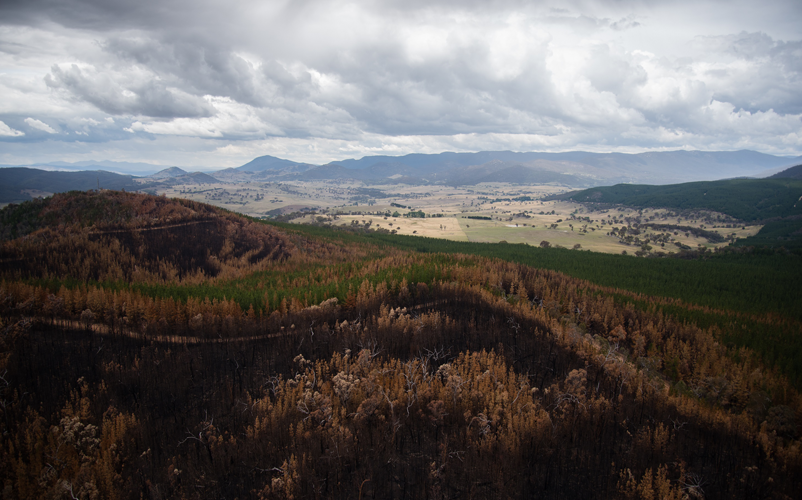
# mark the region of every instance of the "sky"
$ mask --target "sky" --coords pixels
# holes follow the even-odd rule
[[[728,151],[746,149],[779,155],[802,156],[802,3],[798,0],[605,0],[589,1],[455,0],[331,1],[313,0],[1,0],[0,5],[0,164],[27,164],[52,161],[114,160],[211,169],[239,166],[258,156],[269,155],[317,164],[371,155],[493,150],[631,152],[678,150]]]

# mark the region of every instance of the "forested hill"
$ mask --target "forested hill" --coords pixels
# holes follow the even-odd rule
[[[802,180],[802,164],[788,168],[782,171],[769,177],[770,178],[789,178],[793,179]]]
[[[87,228],[94,230],[114,230],[140,228],[169,224],[176,224],[219,217],[226,212],[210,205],[147,195],[106,190],[99,191],[74,191],[56,194],[51,197],[37,199],[17,205],[10,205],[0,211],[0,240],[9,240],[24,236],[41,229],[63,227],[72,230]]]
[[[750,222],[798,215],[802,215],[802,180],[778,178],[779,179],[737,179],[687,183],[661,186],[621,184],[608,187],[597,187],[572,193],[567,197],[578,202],[586,202],[644,207],[666,208],[684,210],[704,209],[729,215],[740,220]]]
[[[46,193],[66,192],[72,190],[85,190],[99,188],[121,190],[119,189],[135,190],[140,188],[131,175],[125,175],[104,171],[81,171],[77,172],[49,171],[39,169],[22,167],[14,167],[12,168],[0,168],[0,203],[18,202],[31,199],[33,197],[26,191],[33,190]]]
[[[243,269],[253,270],[271,261],[284,260],[295,251],[296,245],[277,230],[215,207],[195,202],[134,193],[103,190],[86,192],[74,191],[6,207],[0,211],[0,235],[5,242],[0,248],[0,270],[5,277],[43,278],[49,276],[64,276],[79,280],[112,281],[116,280],[150,282],[157,281],[180,282],[184,280],[201,280],[238,272]]]
[[[396,235],[261,223],[203,204],[146,195],[105,191],[67,194],[6,208],[0,214],[5,240],[0,242],[0,473],[4,497],[24,499],[287,498],[666,498],[795,498],[802,489],[802,443],[798,426],[802,412],[802,321],[784,308],[766,309],[763,294],[787,293],[779,273],[797,256],[748,249],[672,272],[673,261],[608,255],[600,262],[592,253],[514,245],[460,246]],[[745,309],[727,300],[711,305],[684,299],[704,295],[737,293],[753,294],[755,305]],[[586,275],[596,283],[557,272],[566,260],[587,259],[598,272]],[[685,283],[678,298],[653,296],[655,274]],[[648,278],[647,288],[630,278],[604,285],[604,271]],[[759,278],[773,286],[749,287]]]

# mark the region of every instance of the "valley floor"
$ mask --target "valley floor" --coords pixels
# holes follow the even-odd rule
[[[762,226],[738,223],[721,214],[701,211],[685,213],[661,209],[637,210],[623,207],[595,210],[576,202],[542,199],[566,191],[561,186],[541,185],[526,186],[496,183],[466,187],[393,185],[368,187],[358,182],[327,181],[321,182],[179,185],[160,190],[159,194],[204,202],[257,218],[281,218],[296,223],[359,227],[375,230],[383,229],[397,234],[433,237],[457,241],[522,243],[537,246],[546,242],[550,245],[605,253],[628,254],[655,252],[675,253],[682,249],[715,248],[729,245],[732,241],[757,234]],[[656,228],[648,227],[639,234],[630,233],[630,240],[612,233],[613,228],[631,227],[632,223],[646,225],[677,226]],[[406,218],[410,211],[423,211],[425,218]],[[705,232],[717,233],[722,237],[712,239]]]

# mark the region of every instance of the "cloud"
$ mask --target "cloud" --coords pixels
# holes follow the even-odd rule
[[[707,59],[697,63],[701,75],[715,91],[713,93],[715,99],[731,103],[737,108],[752,112],[773,110],[781,114],[802,114],[802,95],[799,91],[802,86],[802,41],[786,42],[774,40],[764,33],[742,33],[735,35],[704,38],[698,41],[701,49],[720,56],[716,60]]]
[[[745,0],[729,2],[725,17],[717,0],[681,1],[668,5],[653,0],[557,1],[325,1],[321,0],[260,2],[170,1],[10,0],[0,4],[0,91],[13,97],[0,104],[0,117],[15,126],[23,116],[37,116],[53,130],[71,130],[72,134],[7,136],[3,143],[46,140],[94,143],[147,139],[146,144],[195,141],[218,158],[230,158],[257,145],[309,156],[355,154],[359,151],[430,151],[452,149],[601,148],[640,150],[652,147],[743,148],[802,153],[802,80],[802,42],[793,19],[802,16],[798,2],[780,1],[759,8]]]
[[[268,102],[264,93],[264,87],[268,82],[256,66],[260,65],[260,60],[255,63],[225,47],[219,47],[211,43],[199,43],[194,40],[157,40],[147,33],[135,33],[125,36],[112,36],[101,47],[109,55],[122,62],[129,63],[150,73],[151,77],[179,86],[189,94],[225,96],[230,97],[239,102],[252,105],[264,105]]]
[[[180,89],[168,87],[154,75],[140,68],[131,68],[117,72],[101,71],[94,67],[79,68],[75,63],[64,69],[57,65],[53,65],[49,74],[45,75],[45,83],[54,90],[62,90],[68,98],[89,103],[101,110],[112,115],[129,115],[165,118],[182,117],[204,117],[212,115],[215,111],[201,97],[192,95]]]
[[[41,131],[51,134],[57,134],[57,131],[47,124],[39,120],[29,117],[23,121],[30,127],[35,129]]]
[[[0,136],[7,137],[17,137],[25,135],[24,132],[19,131],[12,128],[2,121],[0,121]]]

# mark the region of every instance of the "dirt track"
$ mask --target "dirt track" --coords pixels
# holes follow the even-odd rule
[[[116,329],[113,332],[107,324],[95,323],[88,328],[94,333],[105,336],[110,335],[124,336],[135,339],[165,343],[188,344],[215,343],[225,343],[244,342],[288,336],[296,332],[294,331],[286,331],[255,336],[251,336],[207,338],[203,337],[170,335],[148,335],[124,329]],[[83,323],[77,320],[56,319],[52,323],[65,329],[86,331],[87,329]]]
[[[169,225],[150,226],[129,228],[130,229],[119,229],[100,231],[90,231],[88,235],[98,235],[115,234],[131,232],[154,231],[182,227],[199,224],[212,222],[216,219],[204,219],[193,221],[185,222]]]
[[[233,343],[255,341],[289,336],[300,333],[300,330],[287,330],[260,335],[210,338],[204,337],[169,335],[148,335],[123,328],[112,331],[108,325],[101,323],[92,323],[89,328],[95,334],[106,336],[112,335],[123,336],[135,339],[162,343],[185,344],[224,343]],[[65,329],[86,331],[87,327],[79,320],[53,319],[52,324]],[[421,304],[407,308],[411,312],[435,306],[443,302],[441,300]],[[50,319],[37,318],[48,323]]]

